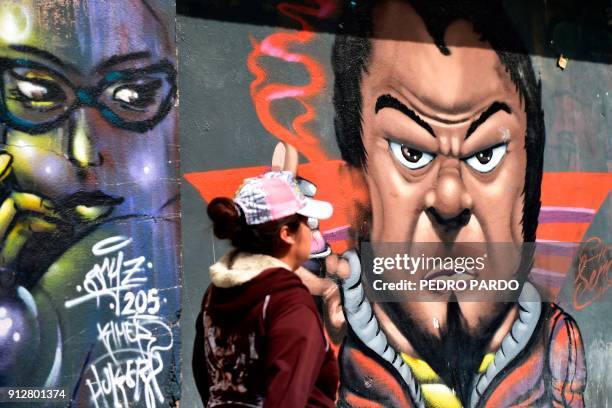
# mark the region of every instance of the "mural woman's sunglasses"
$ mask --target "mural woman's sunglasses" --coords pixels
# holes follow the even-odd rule
[[[108,73],[93,87],[77,87],[61,74],[41,64],[31,61],[19,59],[0,59],[1,82],[0,93],[0,120],[8,127],[32,134],[44,133],[61,125],[76,109],[85,106],[96,108],[108,122],[119,128],[141,133],[150,130],[164,118],[172,107],[176,90],[176,71],[170,62],[166,61],[144,68],[119,70]]]

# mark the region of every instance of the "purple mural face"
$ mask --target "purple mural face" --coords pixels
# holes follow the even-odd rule
[[[40,2],[4,8],[16,20],[14,37],[4,34],[3,54],[9,58],[3,62],[6,126],[4,138],[7,152],[12,155],[15,179],[21,189],[48,199],[60,216],[71,222],[90,221],[136,214],[158,215],[175,194],[174,181],[163,177],[175,159],[168,147],[173,144],[175,117],[169,113],[172,106],[175,89],[173,42],[163,22],[145,1],[136,0],[122,2],[121,7],[111,7],[104,1],[74,2]],[[27,20],[19,25],[19,18]]]
[[[99,0],[4,1],[0,6],[0,25],[7,28],[0,33],[0,127],[2,134],[0,157],[0,386],[54,387],[64,389],[62,400],[76,406],[125,406],[135,400],[137,406],[157,407],[173,399],[178,380],[172,375],[178,363],[178,348],[172,346],[177,333],[179,308],[177,139],[176,128],[176,85],[173,4],[154,0],[133,0],[114,2]]]

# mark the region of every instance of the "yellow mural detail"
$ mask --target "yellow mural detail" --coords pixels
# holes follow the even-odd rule
[[[494,353],[490,352],[492,353],[489,353],[484,356],[478,371],[480,373],[484,373],[487,369],[489,365],[493,362],[494,358]]]
[[[410,367],[412,372],[416,379],[420,382],[425,382],[440,381],[439,377],[435,371],[430,367],[428,363],[423,360],[410,356],[405,353],[401,353],[401,357]]]
[[[427,408],[460,408],[462,407],[461,403],[455,394],[450,388],[443,384],[423,384],[421,387]]]
[[[428,363],[423,360],[413,357],[405,353],[401,353],[401,357],[411,369],[412,373],[420,384],[424,399],[428,408],[459,408],[462,406],[460,401],[453,390],[441,382],[439,375],[432,369]],[[494,353],[489,353],[484,356],[479,369],[479,373],[484,372],[494,359]]]
[[[18,44],[28,40],[32,32],[32,19],[28,8],[21,4],[12,2],[8,2],[0,6],[0,27],[3,27],[0,31],[0,37],[4,42],[12,44]]]

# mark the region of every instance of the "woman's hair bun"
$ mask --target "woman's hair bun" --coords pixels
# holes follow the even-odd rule
[[[240,224],[241,216],[233,200],[226,197],[219,197],[212,200],[209,204],[206,212],[213,222],[213,230],[216,237],[220,239],[225,239],[232,238],[238,229]]]

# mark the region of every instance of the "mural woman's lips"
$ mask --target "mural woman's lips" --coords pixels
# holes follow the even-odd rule
[[[80,191],[63,200],[59,206],[59,212],[77,221],[84,222],[95,221],[108,215],[113,211],[114,207],[123,203],[124,199],[121,197],[113,197],[98,190],[93,192]]]

